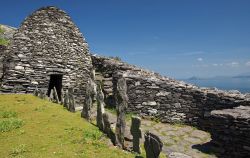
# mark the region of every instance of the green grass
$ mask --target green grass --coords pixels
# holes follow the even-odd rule
[[[4,32],[4,28],[3,30],[2,25],[0,25],[0,34],[3,34]]]
[[[130,158],[135,157],[135,154],[129,153],[121,150],[111,145],[107,145],[108,139],[103,133],[98,130],[98,128],[81,118],[79,112],[75,113],[70,113],[60,105],[52,103],[48,101],[42,100],[31,95],[0,95],[0,120],[3,122],[8,120],[6,124],[11,124],[11,130],[0,132],[0,157],[28,157],[32,158],[59,157],[64,158],[68,157],[99,158]],[[22,121],[21,125],[17,120]],[[145,156],[145,152],[144,154],[141,156]]]
[[[24,123],[21,119],[11,118],[9,119],[4,119],[0,120],[0,132],[7,132],[12,130],[15,129],[22,127]]]
[[[15,117],[16,118],[17,117],[17,113],[14,111],[0,111],[0,118],[10,118]]]
[[[136,116],[136,114],[131,112],[127,113],[126,114],[126,119],[125,117],[126,121],[131,121],[131,117],[134,116]],[[112,114],[117,115],[116,109],[114,108],[105,108],[105,110],[106,110]]]
[[[5,45],[6,47],[9,43],[9,40],[8,40],[1,38],[0,39],[0,45]]]
[[[2,38],[0,38],[0,45],[5,45],[5,46],[9,44],[9,40]],[[3,30],[0,24],[0,35],[4,33],[4,28]]]

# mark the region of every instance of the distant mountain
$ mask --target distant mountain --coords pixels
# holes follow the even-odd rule
[[[193,76],[187,79],[184,80],[189,80],[193,81],[198,80],[208,80],[223,79],[228,79],[237,78],[242,79],[240,78],[244,79],[249,78],[250,80],[250,72],[245,72],[247,73],[243,73],[233,76],[220,76],[210,77],[204,78],[206,77],[201,77]]]
[[[194,76],[192,77],[191,77],[185,80],[204,80],[206,78],[202,78]]]
[[[233,76],[232,78],[243,78],[241,79],[245,78],[243,79],[249,78],[250,80],[250,75],[241,75],[237,76]]]
[[[247,73],[242,73],[238,75],[231,77],[234,78],[250,78],[250,72],[245,72]]]

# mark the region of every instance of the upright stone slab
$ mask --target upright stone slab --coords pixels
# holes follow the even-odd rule
[[[111,127],[111,123],[110,123],[108,114],[106,113],[104,113],[103,116],[104,130],[103,130],[111,140],[114,146],[115,145],[117,144],[116,137],[116,136]]]
[[[53,96],[55,100],[56,103],[59,103],[59,99],[57,91],[55,87],[53,89],[53,95],[55,96]]]
[[[141,119],[140,117],[132,116],[132,122],[130,131],[132,136],[133,136],[133,151],[139,153],[141,153],[140,146],[140,140],[142,137],[142,133],[140,128],[141,124]]]
[[[146,153],[146,158],[159,158],[160,153],[162,150],[163,144],[159,137],[149,132],[146,132],[144,136],[145,138],[144,146]]]
[[[67,89],[64,96],[63,105],[66,109],[69,109],[69,96],[68,91]]]
[[[90,80],[89,78],[88,83],[86,86],[86,95],[85,100],[82,111],[81,116],[89,121],[91,120],[91,113],[93,112],[91,112],[93,104],[93,99],[95,95],[95,84],[91,78]]]
[[[49,100],[53,102],[54,100],[54,89],[51,89],[51,92],[49,96]]]
[[[68,110],[71,112],[75,112],[75,99],[73,93],[73,89],[71,88],[70,87],[68,93],[69,91],[69,106]]]
[[[105,111],[104,107],[105,107],[104,99],[104,95],[102,91],[101,85],[102,84],[98,83],[97,88],[97,98],[96,96],[97,102],[97,117],[96,119],[98,128],[101,130],[105,129],[104,128],[103,115]]]
[[[62,89],[61,95],[61,99],[60,104],[63,105],[64,101],[64,95],[65,97],[64,92]]]
[[[128,105],[127,88],[126,82],[125,78],[121,77],[119,77],[117,81],[117,83],[115,93],[116,106],[117,114],[116,132],[117,142],[118,146],[125,148],[124,143],[124,139],[126,123],[125,119],[126,109]]]
[[[38,94],[41,99],[45,99],[46,95],[46,94],[45,90],[41,89],[39,90],[39,94]]]
[[[36,88],[33,94],[35,95],[33,96],[38,96],[39,92],[37,86]]]

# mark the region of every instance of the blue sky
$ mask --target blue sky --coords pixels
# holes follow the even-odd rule
[[[66,11],[80,29],[89,44],[91,52],[102,55],[109,56],[118,56],[127,62],[158,72],[164,75],[176,78],[187,78],[193,76],[206,77],[226,75],[227,76],[250,72],[250,0],[104,0],[85,0],[79,1],[53,0],[44,0],[40,1],[28,0],[9,0],[7,1],[2,1],[0,8],[1,12],[0,17],[0,23],[17,27],[20,25],[24,18],[40,7],[45,6],[54,5]]]

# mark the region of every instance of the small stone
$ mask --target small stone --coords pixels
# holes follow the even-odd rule
[[[156,106],[158,104],[154,101],[150,101],[148,102],[143,102],[142,105],[149,106]]]
[[[15,69],[18,70],[24,70],[24,67],[22,66],[15,66]]]

